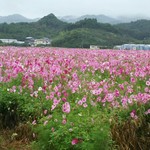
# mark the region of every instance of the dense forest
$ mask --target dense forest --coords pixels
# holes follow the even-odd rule
[[[79,21],[75,23],[67,23],[60,20],[53,14],[49,14],[38,21],[37,22],[27,23],[13,23],[9,24],[5,23],[0,24],[0,39],[5,38],[12,38],[16,39],[20,41],[24,41],[26,37],[31,36],[35,38],[41,38],[46,37],[51,39],[52,41],[52,46],[67,47],[78,47],[87,48],[91,45],[98,45],[101,47],[105,47],[110,48],[116,45],[118,45],[126,43],[137,43],[146,44],[150,43],[150,20],[139,20],[134,22],[128,23],[124,23],[115,25],[111,25],[107,23],[100,23],[95,19],[86,19]],[[1,41],[0,44],[2,44]]]

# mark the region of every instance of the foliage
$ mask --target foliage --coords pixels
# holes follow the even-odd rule
[[[62,32],[58,33],[60,34],[54,38],[52,42],[52,46],[66,47],[81,48],[89,48],[91,44],[92,45],[97,45],[101,47],[101,48],[105,47],[106,48],[111,48],[115,45],[119,44],[123,44],[126,39],[123,36],[121,39],[121,36],[116,34],[104,31],[100,29],[95,29],[81,28],[77,28],[79,29],[74,29],[70,31]],[[130,40],[129,38],[128,40]]]
[[[121,31],[122,34],[125,34],[129,36],[142,41],[149,38],[150,30],[150,25],[149,27],[150,21],[148,20],[139,20],[134,22],[128,23],[127,23],[115,25],[115,27],[117,27],[119,31]]]
[[[107,117],[107,113],[106,116],[100,111],[98,111],[97,108],[93,109],[91,107],[91,111],[89,113],[87,109],[80,108],[73,108],[76,109],[75,113],[72,113],[68,115],[62,114],[59,112],[55,112],[50,116],[45,117],[40,120],[39,124],[36,128],[35,126],[35,131],[37,134],[38,142],[33,146],[38,145],[39,148],[44,150],[55,149],[87,149],[91,150],[102,149],[106,150],[110,148],[108,147],[111,146],[111,138],[109,133],[110,129],[109,124]],[[77,145],[73,146],[71,142],[73,139],[77,139],[79,143]],[[93,113],[97,111],[97,114]]]
[[[7,128],[5,127],[13,128],[18,124],[21,119],[20,115],[22,110],[22,108],[21,107],[24,100],[17,95],[18,94],[13,94],[7,93],[3,91],[0,91],[1,92],[0,103],[0,118],[2,125],[2,127]]]

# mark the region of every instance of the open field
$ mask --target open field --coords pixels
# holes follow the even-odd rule
[[[23,143],[23,149],[44,150],[101,150],[117,149],[124,150],[148,150],[150,143],[150,51],[100,50],[78,49],[54,48],[46,48],[0,47],[0,127],[2,131],[10,130],[8,137],[3,133],[0,137],[0,147],[7,147],[5,143],[14,142]],[[9,141],[3,141],[6,136]],[[25,148],[24,144],[30,146]]]

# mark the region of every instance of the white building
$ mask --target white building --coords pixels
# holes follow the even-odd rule
[[[122,44],[124,45],[114,46],[114,49],[127,50],[150,50],[150,45],[146,44]]]
[[[99,46],[95,45],[90,45],[90,49],[97,50],[95,49],[99,49]]]
[[[36,39],[34,40],[34,44],[35,46],[40,45],[50,45],[51,43],[50,39],[46,38],[42,38],[40,39]]]
[[[12,43],[16,43],[18,41],[15,39],[0,39],[0,41],[2,41],[4,43],[8,43],[8,44]]]
[[[24,44],[24,42],[23,41],[19,41],[16,39],[0,39],[0,41],[2,41],[4,43],[9,44],[13,43],[20,44]]]

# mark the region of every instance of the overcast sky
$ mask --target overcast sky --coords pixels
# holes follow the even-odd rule
[[[40,18],[47,15],[51,13],[53,13],[57,16],[63,16],[70,15],[79,16],[88,14],[92,14],[96,15],[103,14],[110,16],[134,15],[141,15],[150,17],[150,0],[0,0],[0,16],[6,16],[12,14],[20,14],[26,17],[31,18]]]

